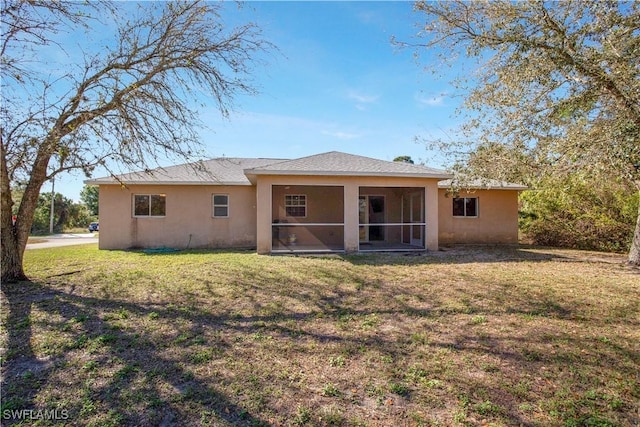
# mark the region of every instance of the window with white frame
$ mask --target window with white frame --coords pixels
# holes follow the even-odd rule
[[[453,198],[453,217],[478,217],[478,197],[466,197],[464,198]]]
[[[213,194],[213,218],[225,218],[229,217],[229,194]]]
[[[133,198],[133,209],[134,217],[162,217],[166,216],[166,194],[136,194]]]
[[[285,210],[286,216],[293,217],[307,217],[307,212],[306,195],[294,195],[286,194],[285,197]]]

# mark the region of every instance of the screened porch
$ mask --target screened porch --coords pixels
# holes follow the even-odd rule
[[[425,187],[359,187],[357,199],[345,200],[344,186],[336,185],[272,185],[272,242],[271,253],[309,252],[345,252],[345,233],[358,233],[358,251],[408,251],[425,250],[426,227],[425,216]],[[357,232],[354,226],[349,230],[345,229],[345,215],[354,215],[354,221],[357,207]],[[345,201],[349,209],[345,210]]]
[[[359,251],[403,251],[424,250],[426,233],[425,210],[425,193],[423,187],[360,187],[359,194]]]

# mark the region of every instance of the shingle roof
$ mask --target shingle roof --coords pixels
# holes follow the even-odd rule
[[[387,161],[366,157],[334,151],[310,156],[246,169],[245,174],[250,175],[333,175],[356,176],[387,176],[433,178],[450,178],[452,175],[443,170],[408,163]]]
[[[521,184],[512,183],[504,181],[500,181],[491,179],[475,179],[467,181],[456,181],[452,179],[448,179],[439,182],[437,187],[446,189],[454,187],[465,189],[481,189],[504,190],[510,190],[523,191],[528,189],[528,187]]]
[[[260,167],[270,164],[283,161],[284,159],[250,158],[234,158],[222,157],[199,162],[158,168],[147,171],[141,171],[120,175],[116,177],[106,177],[87,180],[86,184],[94,185],[107,184],[142,184],[175,185],[183,184],[196,185],[252,185],[244,173],[244,169]]]
[[[333,151],[292,160],[284,159],[252,158],[230,158],[224,157],[193,163],[158,168],[147,171],[141,171],[124,174],[114,177],[105,177],[88,180],[84,182],[91,185],[114,184],[198,185],[251,185],[249,178],[260,174],[297,175],[379,176],[413,177],[426,178],[451,178],[450,174],[443,170],[413,164],[387,161]]]

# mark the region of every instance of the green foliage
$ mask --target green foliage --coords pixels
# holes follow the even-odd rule
[[[335,367],[344,367],[345,363],[345,359],[344,356],[340,355],[335,357],[330,357],[329,362],[330,366]]]
[[[303,406],[299,406],[295,417],[293,421],[294,426],[295,425],[304,425],[310,422],[311,420],[311,411],[307,408]]]
[[[338,397],[342,395],[341,391],[338,388],[335,384],[331,383],[327,383],[323,386],[322,390],[322,394],[323,396],[332,397]]]
[[[481,402],[475,405],[474,404],[474,408],[479,414],[484,415],[493,415],[498,414],[501,412],[501,408],[497,405],[489,401],[484,401],[486,402]]]
[[[89,185],[85,185],[80,193],[80,197],[81,201],[85,204],[91,215],[98,216],[99,214],[99,186]]]
[[[406,155],[401,155],[403,156],[398,156],[393,159],[394,162],[400,162],[414,164],[414,162],[411,157]]]
[[[521,207],[520,228],[533,243],[544,245],[608,251],[624,252],[629,250],[637,213],[638,193],[616,180],[590,177],[580,172],[561,178],[548,178],[540,182],[537,190],[524,192],[521,197]]]
[[[86,206],[65,197],[61,193],[56,193],[54,201],[54,223],[53,232],[61,232],[66,229],[75,228],[83,228],[87,226],[92,219],[92,217]],[[40,194],[37,206],[35,212],[32,227],[32,234],[45,234],[49,232],[50,223],[51,201],[51,193]]]
[[[405,384],[401,383],[394,382],[390,383],[389,388],[390,392],[394,393],[400,396],[408,396],[410,391],[409,387]]]

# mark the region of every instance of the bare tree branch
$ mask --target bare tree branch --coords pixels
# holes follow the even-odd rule
[[[5,217],[10,217],[13,201],[2,196],[2,257],[9,251],[23,252],[40,189],[45,181],[62,172],[79,169],[88,174],[98,165],[120,164],[126,167],[148,167],[162,157],[175,157],[191,162],[197,154],[200,146],[197,131],[200,121],[197,101],[215,105],[223,116],[228,116],[238,93],[256,94],[251,82],[253,67],[260,64],[260,54],[274,47],[261,38],[259,27],[251,23],[230,29],[225,27],[220,14],[223,4],[200,1],[151,2],[142,4],[134,11],[125,3],[99,3],[89,6],[66,2],[3,0],[2,78],[11,99],[2,99],[2,176],[9,184],[24,179],[26,186],[18,210],[17,240],[5,244],[4,234],[16,229]],[[23,45],[38,47],[56,45],[55,35],[62,27],[75,28],[95,19],[93,13],[100,7],[112,14],[118,26],[116,39],[98,53],[84,55],[82,64],[71,64],[63,74],[52,79],[31,68],[21,55]],[[21,267],[11,263],[6,271],[3,261],[2,278],[22,278]],[[11,109],[12,105],[24,105],[23,109]],[[29,77],[29,91],[26,86],[24,75]],[[41,93],[33,95],[35,88],[41,88]]]

